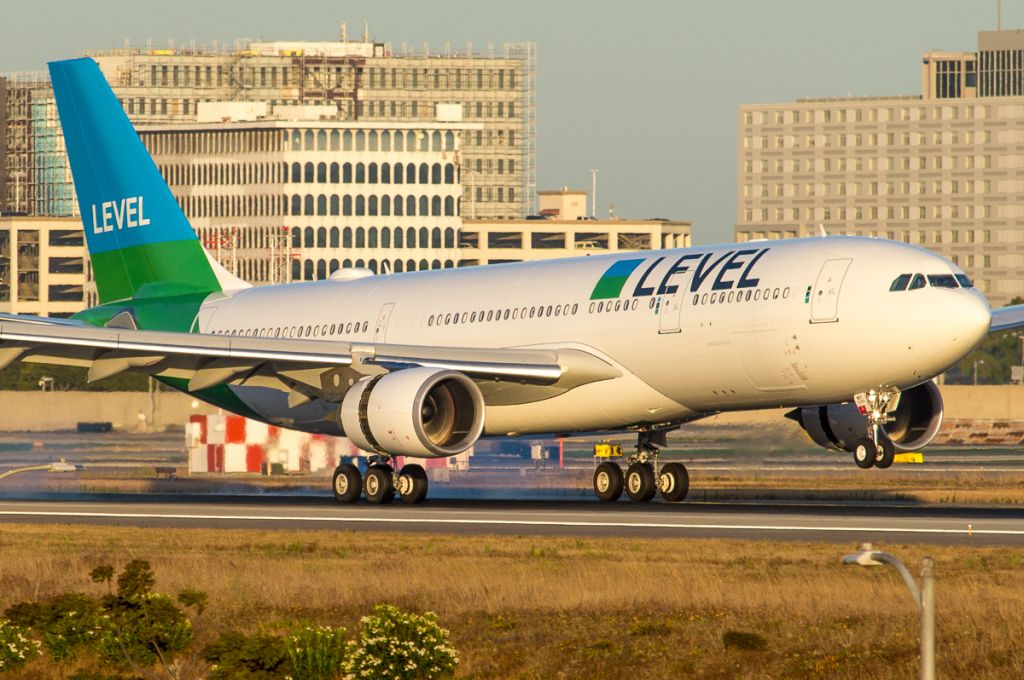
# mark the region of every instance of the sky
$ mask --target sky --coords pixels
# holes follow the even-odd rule
[[[927,50],[976,50],[978,31],[996,27],[996,2],[972,0],[659,0],[596,3],[592,0],[402,0],[290,0],[165,0],[159,3],[136,0],[43,1],[5,0],[0,6],[0,72],[44,70],[47,60],[77,56],[84,49],[152,44],[231,43],[240,38],[276,40],[335,40],[342,20],[348,23],[349,37],[359,37],[367,20],[371,38],[397,48],[403,43],[442,51],[447,41],[455,48],[485,50],[488,43],[531,41],[537,44],[538,189],[591,188],[591,168],[598,169],[598,214],[604,217],[612,204],[618,215],[631,218],[660,217],[692,221],[695,244],[730,241],[736,220],[738,105],[792,101],[799,97],[920,94],[920,56]],[[1003,27],[1024,29],[1024,2],[1003,2]]]

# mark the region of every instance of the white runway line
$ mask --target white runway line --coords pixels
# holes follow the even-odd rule
[[[733,524],[705,524],[650,522],[632,522],[488,519],[459,518],[341,517],[291,516],[273,515],[224,515],[93,512],[55,511],[20,511],[0,511],[0,516],[31,517],[126,519],[153,519],[294,522],[323,523],[448,524],[452,525],[558,527],[588,528],[685,529],[697,530],[704,529],[746,531],[754,530],[784,532],[870,532],[957,535],[993,535],[1024,536],[1024,530],[919,528],[901,527],[871,527]]]

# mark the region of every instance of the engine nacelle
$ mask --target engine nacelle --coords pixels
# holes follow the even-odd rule
[[[884,432],[893,443],[897,451],[909,451],[918,450],[931,442],[938,432],[942,422],[943,408],[941,395],[936,385],[929,381],[901,393],[897,409],[890,415],[895,419],[883,427]],[[855,440],[866,436],[867,420],[854,403],[799,408],[786,415],[798,422],[815,443],[826,448],[842,451],[852,451]]]
[[[344,395],[339,414],[340,424],[346,435],[362,450],[417,457],[447,457],[463,452],[474,444],[482,434],[484,423],[484,401],[481,391],[475,383],[463,374],[450,370],[419,367],[395,371],[381,376],[364,378],[352,386]]]

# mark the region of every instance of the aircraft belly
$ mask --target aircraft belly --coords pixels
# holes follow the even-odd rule
[[[634,375],[626,375],[622,377],[581,386],[547,400],[527,404],[486,407],[485,434],[491,436],[515,433],[546,433],[620,429],[631,425],[673,422],[691,418],[696,415],[693,411],[668,398]]]
[[[287,428],[312,433],[340,436],[342,432],[334,416],[337,410],[337,405],[317,399],[296,407],[288,407],[288,392],[270,387],[262,386],[233,385],[229,388],[248,407],[269,422]]]

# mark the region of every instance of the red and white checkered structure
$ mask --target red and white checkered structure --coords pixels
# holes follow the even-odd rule
[[[359,449],[347,438],[305,433],[271,425],[236,415],[192,415],[186,429],[186,445],[188,452],[190,473],[261,473],[265,465],[280,464],[286,472],[316,472],[333,469],[344,460],[371,455]],[[429,468],[466,469],[473,450],[449,458],[418,460],[408,459]],[[400,456],[397,465],[402,465],[404,460]]]

